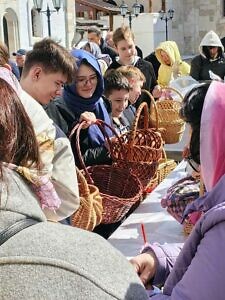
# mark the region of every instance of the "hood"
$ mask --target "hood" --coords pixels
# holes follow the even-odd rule
[[[174,63],[180,63],[182,62],[179,50],[177,45],[176,42],[172,41],[166,41],[159,44],[155,51],[155,54],[157,58],[160,63],[165,65],[164,61],[162,59],[160,52],[162,50],[167,53],[167,54],[170,58],[171,62],[171,65],[174,65]]]
[[[224,51],[224,48],[219,37],[215,32],[211,30],[207,33],[206,34],[203,38],[199,46],[199,50],[201,55],[206,58],[206,56],[203,50],[203,47],[206,46],[212,46],[219,47],[221,49],[221,53],[225,52]]]
[[[207,191],[211,191],[220,179],[225,173],[225,136],[224,132],[225,124],[225,100],[224,96],[225,92],[225,84],[217,81],[213,81],[210,86],[207,93],[205,98],[202,112],[200,132],[200,147],[201,169],[202,174],[204,183]]]
[[[87,42],[87,44],[85,46],[88,44],[90,48],[91,54],[95,55],[94,56],[94,57],[99,58],[101,58],[102,54],[101,56],[101,50],[100,48],[96,43],[92,42]]]

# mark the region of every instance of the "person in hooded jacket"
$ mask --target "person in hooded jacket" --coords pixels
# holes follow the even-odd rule
[[[75,49],[71,51],[72,56],[76,58],[76,63],[78,67],[74,84],[64,86],[62,97],[58,97],[48,104],[46,111],[49,116],[63,131],[68,136],[69,136],[73,128],[79,121],[81,114],[85,113],[92,118],[93,113],[96,118],[104,121],[110,125],[110,118],[103,101],[102,96],[104,88],[104,83],[99,64],[94,56],[90,53],[81,49]],[[106,146],[105,145],[105,139],[97,125],[93,125],[81,131],[80,142],[81,153],[83,157],[86,166],[101,164],[111,164],[111,159]],[[75,134],[71,141],[73,152],[74,152],[76,164],[79,165],[79,159],[77,154],[77,150],[75,146]],[[107,128],[106,130],[109,136],[113,135]]]
[[[201,160],[201,172],[207,193],[188,206],[185,212],[185,216],[194,211],[202,211],[204,214],[198,221],[184,244],[167,244],[161,245],[157,244],[145,245],[143,253],[136,257],[131,261],[142,280],[145,285],[149,283],[154,284],[164,285],[163,293],[153,296],[152,299],[159,300],[197,300],[201,299],[208,300],[214,299],[223,300],[225,293],[224,279],[225,273],[225,258],[223,254],[225,250],[225,245],[224,241],[225,233],[225,159],[225,137],[223,133],[225,124],[225,103],[224,99],[225,87],[224,83],[213,81],[210,86],[206,84],[196,87],[185,96],[181,113],[185,120],[191,124],[192,130],[192,134],[190,152],[193,160],[199,163]]]
[[[210,71],[219,76],[223,81],[225,74],[225,63],[224,48],[218,35],[213,31],[209,31],[203,38],[200,44],[199,49],[200,54],[194,57],[191,62],[191,66],[190,75],[196,80],[200,81],[211,80]]]
[[[171,80],[175,79],[179,76],[185,75],[189,75],[190,71],[190,65],[182,60],[181,57],[178,47],[175,41],[165,41],[161,43],[160,43],[156,49],[155,54],[157,58],[160,63],[160,66],[158,72],[158,84],[161,86],[168,86]]]

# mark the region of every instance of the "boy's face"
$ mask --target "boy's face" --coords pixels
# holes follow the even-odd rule
[[[133,38],[130,38],[126,40],[122,40],[117,43],[116,48],[117,51],[120,59],[123,64],[125,65],[129,65],[133,63],[135,55],[136,55],[136,50],[134,42],[132,39]]]
[[[143,81],[139,80],[136,80],[133,79],[129,80],[129,82],[131,89],[129,93],[130,95],[129,100],[131,104],[135,104],[137,100],[141,94],[141,90],[143,86]]]
[[[67,79],[67,77],[60,72],[54,73],[46,73],[41,67],[37,67],[33,69],[31,74],[33,87],[32,89],[31,96],[39,102],[39,103],[44,105],[47,104],[53,99],[57,96],[60,96],[62,92],[62,88],[65,83],[66,83]]]
[[[113,90],[109,96],[108,99],[111,103],[112,115],[112,117],[120,117],[123,111],[124,111],[128,104],[129,96],[129,91],[125,90],[126,89],[122,89],[120,90]]]

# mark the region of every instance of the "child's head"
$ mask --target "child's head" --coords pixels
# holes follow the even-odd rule
[[[27,52],[25,64],[23,70],[21,80],[21,84],[24,89],[34,98],[39,102],[43,104],[47,104],[51,99],[61,94],[62,86],[66,83],[72,82],[75,74],[76,65],[74,59],[67,50],[56,42],[48,38],[46,38],[34,44],[33,50]]]
[[[113,41],[115,45],[116,50],[123,65],[128,65],[133,63],[136,54],[136,50],[134,42],[134,35],[133,33],[128,26],[123,26],[116,29],[113,34]]]
[[[105,75],[104,80],[105,87],[104,94],[111,104],[112,113],[112,117],[120,117],[122,113],[128,105],[130,88],[129,83],[126,77],[122,75],[122,73],[117,70],[111,70],[107,71]]]
[[[145,77],[143,73],[136,67],[132,66],[122,66],[117,70],[120,72],[128,79],[130,86],[130,93],[129,100],[131,104],[134,104],[137,100],[141,94],[141,90],[143,85],[145,81]]]

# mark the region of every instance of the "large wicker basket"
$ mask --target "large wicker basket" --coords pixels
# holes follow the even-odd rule
[[[125,216],[132,206],[141,200],[142,196],[142,186],[138,178],[134,175],[132,173],[129,168],[121,168],[115,165],[98,165],[92,166],[87,168],[84,163],[81,153],[79,141],[80,131],[83,125],[82,122],[78,127],[76,131],[76,143],[77,151],[83,171],[88,182],[97,186],[99,190],[102,197],[103,212],[103,216],[102,223],[114,223],[119,221]],[[111,127],[102,121],[97,120],[95,124],[102,130],[103,134],[106,134],[105,126]],[[110,140],[107,136],[108,142],[110,146]]]
[[[144,190],[146,187],[154,176],[158,167],[158,160],[161,155],[162,149],[162,140],[160,134],[156,131],[148,128],[148,118],[149,114],[148,111],[148,107],[146,103],[142,103],[138,109],[134,121],[132,130],[126,133],[119,137],[119,139],[113,141],[112,146],[112,156],[118,166],[122,168],[130,168],[131,172],[138,177],[141,182]],[[142,112],[144,112],[144,129],[137,129]],[[121,142],[123,149],[123,155],[120,154]]]
[[[165,128],[165,132],[163,134],[162,132],[162,137],[166,144],[170,144],[177,143],[181,140],[183,133],[185,129],[185,123],[181,118],[179,114],[181,106],[181,102],[183,99],[182,95],[176,90],[170,87],[165,87],[162,89],[175,92],[181,99],[181,101],[179,101],[171,99],[165,99],[156,101],[155,105],[157,107],[159,127]],[[153,97],[152,98],[151,105],[150,122],[154,128],[156,126],[157,118],[156,119],[155,109],[153,109],[152,105],[155,101]]]
[[[156,125],[156,129],[149,128],[149,116],[147,103],[141,103],[136,113],[136,116],[133,125],[132,130],[120,136],[120,143],[118,139],[113,142],[112,149],[112,154],[113,158],[118,159],[123,159],[129,162],[157,162],[161,158],[162,152],[163,142],[161,136],[161,134],[157,131],[158,127]],[[138,129],[138,124],[140,116],[143,110],[144,112],[144,129]],[[124,157],[121,158],[120,153],[121,155],[121,144],[122,142],[123,148]]]
[[[103,208],[102,203],[102,198],[97,187],[93,185],[87,183],[86,179],[85,178],[81,171],[77,168],[77,174],[79,190],[80,198],[80,205],[79,209],[75,212],[71,218],[71,225],[77,227],[87,230],[92,231],[95,227],[96,226],[101,223],[102,219]]]

